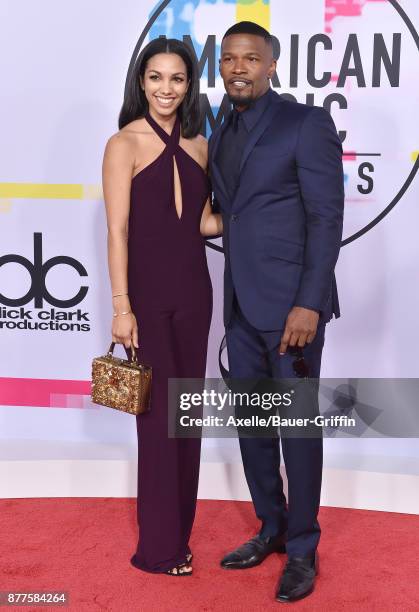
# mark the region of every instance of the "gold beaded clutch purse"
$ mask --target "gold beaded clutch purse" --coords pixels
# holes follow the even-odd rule
[[[113,356],[115,342],[112,342],[107,354],[93,359],[92,364],[92,377],[91,398],[92,402],[136,415],[146,412],[150,410],[150,403],[152,372],[152,367],[138,363],[135,348],[131,343],[131,361]]]

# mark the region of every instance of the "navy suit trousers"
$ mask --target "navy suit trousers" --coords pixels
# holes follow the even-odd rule
[[[323,456],[322,435],[306,438],[282,437],[281,444],[288,482],[288,505],[283,489],[283,482],[280,473],[280,446],[278,437],[270,438],[239,438],[244,469],[256,514],[262,523],[260,531],[261,536],[271,536],[288,531],[286,548],[289,557],[310,555],[316,550],[320,536],[320,528],[317,518],[320,500]],[[295,358],[288,352],[281,356],[278,352],[282,330],[270,331],[259,331],[246,320],[235,298],[232,318],[226,330],[226,337],[230,378],[294,378],[293,362]],[[310,377],[319,378],[325,331],[325,322],[318,326],[314,340],[303,349],[304,358],[310,368]]]

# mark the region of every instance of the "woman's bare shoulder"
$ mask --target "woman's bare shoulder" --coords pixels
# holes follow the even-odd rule
[[[127,132],[120,130],[109,137],[106,143],[106,150],[110,150],[115,151],[127,149],[131,148],[133,141],[132,135]]]
[[[198,135],[191,139],[191,142],[198,153],[203,160],[206,160],[208,155],[208,141],[203,135],[199,134]]]
[[[114,156],[122,156],[122,157],[134,154],[138,151],[138,146],[145,136],[145,139],[151,133],[147,122],[143,119],[136,119],[122,128],[117,132],[110,136],[106,144],[105,153]]]
[[[116,146],[121,145],[132,143],[137,141],[139,136],[150,133],[149,124],[142,118],[133,121],[129,123],[123,127],[109,138],[108,142],[112,143],[116,143]]]
[[[195,136],[193,140],[195,141],[198,146],[204,149],[207,149],[208,147],[208,141],[203,135],[199,133],[197,136]]]

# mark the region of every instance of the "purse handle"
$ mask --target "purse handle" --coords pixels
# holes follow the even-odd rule
[[[131,358],[129,362],[137,364],[138,363],[137,358],[136,350],[131,340]],[[116,343],[112,341],[109,348],[107,355],[111,356],[113,355],[113,351]]]

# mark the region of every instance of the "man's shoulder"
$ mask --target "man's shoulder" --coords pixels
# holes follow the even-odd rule
[[[291,119],[293,118],[300,121],[304,119],[311,114],[328,114],[328,111],[321,107],[310,105],[292,100],[284,97],[278,96],[280,103],[279,107],[282,113],[286,113]]]
[[[294,122],[297,124],[301,124],[309,115],[316,116],[330,116],[329,112],[324,108],[303,103],[284,97],[272,90],[271,102],[275,107],[274,118],[277,113],[285,114],[288,122]],[[228,115],[222,122],[214,126],[208,141],[209,146],[210,148],[214,140],[220,132],[228,119]],[[272,126],[275,127],[275,121]]]

